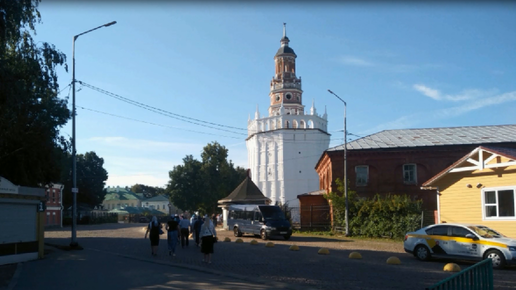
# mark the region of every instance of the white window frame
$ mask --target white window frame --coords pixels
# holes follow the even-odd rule
[[[367,165],[358,165],[356,166],[355,166],[356,184],[356,186],[367,186],[367,185],[369,181],[369,166]],[[365,168],[366,170],[365,183],[359,183],[358,167],[359,168]]]
[[[516,220],[516,185],[514,186],[496,187],[486,188],[482,188],[481,192],[482,210],[482,220],[490,221],[491,220],[510,220],[512,221]],[[498,196],[498,192],[505,190],[512,190],[513,192],[514,197],[513,198],[514,202],[515,216],[511,217],[499,217]],[[495,191],[496,193],[495,198],[496,196],[496,203],[491,203],[486,205],[495,205],[497,209],[497,216],[495,217],[487,217],[486,214],[485,191]]]
[[[406,163],[408,164],[403,164],[402,169],[403,174],[402,176],[404,184],[417,184],[417,165],[414,163]],[[413,166],[414,170],[414,172],[413,181],[406,181],[405,178],[405,173],[409,170],[405,170],[405,166],[406,166],[409,165]]]

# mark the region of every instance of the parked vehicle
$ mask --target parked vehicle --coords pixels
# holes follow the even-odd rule
[[[233,230],[236,237],[240,237],[244,234],[260,235],[262,239],[265,240],[275,236],[281,236],[288,241],[292,234],[292,228],[290,223],[286,218],[281,208],[277,206],[261,205],[233,205],[229,207],[228,222],[228,227]]]
[[[488,258],[492,259],[493,268],[501,268],[510,263],[516,264],[516,239],[509,238],[498,232],[492,229],[482,225],[464,224],[452,224],[445,223],[427,226],[414,232],[410,232],[405,235],[404,246],[405,251],[412,254],[420,260],[429,260],[432,256],[436,257],[458,259],[482,260]]]
[[[150,219],[144,216],[143,216],[139,218],[139,222],[142,223],[149,223],[150,221]]]

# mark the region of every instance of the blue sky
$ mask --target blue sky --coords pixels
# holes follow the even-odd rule
[[[390,4],[347,2],[295,3],[276,4],[272,2],[244,4],[233,2],[190,4],[172,1],[116,1],[105,3],[98,1],[43,1],[39,7],[43,22],[37,26],[37,40],[51,43],[67,55],[69,71],[59,68],[60,98],[68,97],[71,108],[71,91],[66,87],[72,81],[72,36],[112,21],[118,23],[79,37],[76,42],[76,79],[122,97],[171,113],[216,124],[241,128],[223,131],[182,121],[135,106],[77,84],[77,153],[94,151],[105,160],[105,167],[109,174],[107,185],[129,186],[138,183],[162,187],[169,181],[168,172],[188,154],[199,158],[205,144],[215,141],[229,148],[229,158],[237,165],[247,168],[246,130],[249,114],[253,117],[257,105],[262,116],[266,115],[269,104],[269,85],[274,73],[273,57],[280,45],[283,21],[287,23],[287,35],[297,55],[297,75],[302,77],[304,110],[308,112],[313,100],[319,114],[327,108],[331,148],[343,143],[343,104],[326,90],[330,89],[347,101],[347,128],[351,139],[389,129],[515,124],[516,102],[516,4],[507,2],[491,4],[478,2],[445,4],[441,2],[420,4],[405,2]],[[60,132],[66,136],[72,136],[71,120]]]

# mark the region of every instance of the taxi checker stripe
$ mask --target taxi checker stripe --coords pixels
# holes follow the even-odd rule
[[[434,235],[425,235],[409,234],[408,237],[412,237],[428,239],[433,239],[449,241],[454,241],[475,244],[479,244],[491,246],[495,246],[504,248],[508,248],[508,246],[502,243],[488,241],[482,240],[473,241],[473,240],[469,238],[459,237],[438,236]]]

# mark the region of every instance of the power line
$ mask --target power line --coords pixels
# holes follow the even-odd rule
[[[170,126],[163,125],[150,122],[131,118],[121,116],[109,113],[96,110],[87,108],[81,106],[77,106],[75,107],[90,111],[115,117],[133,121],[144,123],[148,124],[167,128],[171,129],[175,129],[184,130],[190,132],[198,133],[208,135],[213,135],[217,136],[222,137],[232,138],[241,140],[242,138],[231,136],[220,135],[211,133],[197,131],[188,129]]]
[[[170,112],[141,103],[121,96],[80,81],[76,81],[86,87],[104,94],[119,100],[133,105],[150,111],[156,113],[172,118],[193,124],[205,127],[227,132],[240,135],[248,135],[246,134],[232,131],[220,128],[219,127],[245,131],[246,129],[235,127],[218,124],[184,116]],[[218,127],[213,127],[217,125]]]

